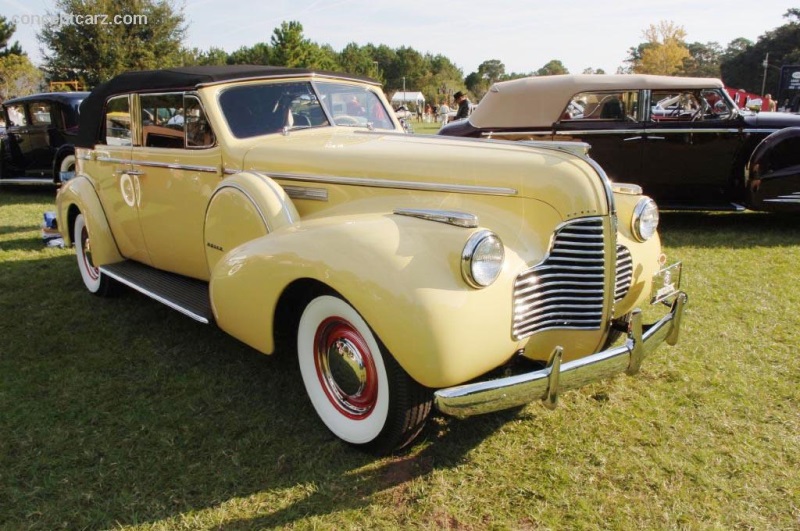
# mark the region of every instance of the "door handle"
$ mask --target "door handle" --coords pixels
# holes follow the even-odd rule
[[[146,172],[139,170],[129,170],[125,172],[126,174],[133,176],[142,176],[146,175]]]
[[[629,137],[622,140],[625,142],[635,141],[642,140],[643,137],[641,135],[639,136]]]
[[[648,135],[648,140],[665,140],[666,138],[667,137],[660,136],[656,136]]]

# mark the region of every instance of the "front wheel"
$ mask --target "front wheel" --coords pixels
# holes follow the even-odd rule
[[[341,439],[359,448],[379,454],[384,454],[403,447],[419,433],[431,409],[432,393],[412,379],[399,365],[373,334],[370,328],[356,310],[341,298],[325,295],[313,299],[303,311],[298,328],[298,359],[303,382],[314,409],[331,432]]]
[[[79,214],[75,220],[73,232],[73,239],[75,246],[79,271],[85,286],[90,293],[100,296],[110,296],[116,293],[118,285],[116,281],[101,272],[99,268],[94,265],[91,255],[91,247],[88,229],[87,228],[83,214]]]

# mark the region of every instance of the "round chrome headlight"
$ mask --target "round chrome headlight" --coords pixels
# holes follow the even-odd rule
[[[659,211],[655,202],[650,197],[643,197],[637,204],[634,209],[631,228],[633,234],[636,239],[641,242],[647,241],[656,233],[659,222]]]
[[[466,282],[474,288],[481,288],[489,286],[496,280],[500,273],[504,262],[504,247],[498,236],[489,230],[482,230],[473,234],[467,242],[462,253],[462,274]]]

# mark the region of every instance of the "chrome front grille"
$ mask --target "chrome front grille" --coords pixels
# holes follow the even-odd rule
[[[602,218],[584,218],[564,225],[556,232],[550,253],[543,262],[521,273],[515,280],[512,336],[517,340],[527,337],[535,333],[554,328],[565,329],[598,330],[602,324],[605,288],[605,249]]]
[[[631,286],[633,277],[633,263],[631,254],[628,248],[622,245],[617,245],[617,254],[614,298],[615,302],[622,300],[627,294]]]

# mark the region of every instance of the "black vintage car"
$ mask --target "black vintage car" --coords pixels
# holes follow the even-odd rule
[[[79,106],[89,92],[55,92],[37,94],[8,100],[3,103],[3,115],[7,129],[0,137],[0,184],[57,184],[69,179],[74,172],[75,160],[73,144],[78,130]]]
[[[443,135],[519,140],[579,141],[591,144],[591,156],[601,164],[613,180],[638,184],[663,208],[670,209],[800,211],[800,115],[769,112],[755,113],[739,109],[730,98],[720,80],[643,75],[566,75],[527,78],[494,84],[468,120],[451,123],[438,132]]]

